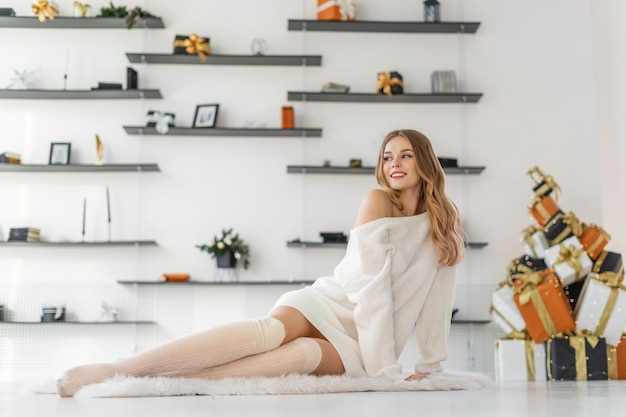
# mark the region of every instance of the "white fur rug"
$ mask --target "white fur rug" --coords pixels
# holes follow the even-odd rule
[[[406,381],[402,379],[386,377],[382,378],[335,376],[324,376],[320,377],[295,374],[271,378],[262,377],[256,378],[229,378],[214,380],[194,378],[146,377],[129,377],[117,376],[101,383],[85,386],[74,395],[81,398],[96,397],[144,397],[198,395],[272,395],[338,393],[374,391],[425,391],[448,390],[470,390],[490,388],[496,385],[488,377],[474,373],[447,372],[433,375],[420,381]],[[32,391],[39,393],[55,393],[54,388],[46,383],[47,387],[41,386],[37,388],[33,387]]]

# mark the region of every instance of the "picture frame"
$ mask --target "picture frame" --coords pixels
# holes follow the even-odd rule
[[[70,165],[71,147],[71,142],[53,142],[51,144],[49,158],[49,165]]]
[[[201,105],[197,105],[194,117],[193,124],[193,128],[214,128],[216,125],[219,107],[219,104],[203,104]]]

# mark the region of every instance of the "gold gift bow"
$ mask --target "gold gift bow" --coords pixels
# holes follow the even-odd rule
[[[524,272],[520,274],[516,274],[516,278],[522,283],[518,290],[519,292],[519,301],[520,305],[524,305],[531,301],[540,319],[544,328],[549,335],[553,335],[557,333],[556,328],[544,303],[541,297],[537,287],[543,280],[543,276],[537,272],[532,270],[529,272]]]
[[[587,228],[590,229],[594,229],[598,231],[599,235],[592,245],[590,245],[587,249],[588,252],[592,254],[598,249],[598,247],[602,244],[603,240],[609,241],[611,239],[611,235],[607,232],[601,227],[594,224],[590,224]]]
[[[554,192],[554,197],[555,201],[558,201],[561,191],[560,187],[556,182],[552,176],[546,176],[543,180],[544,182],[539,188],[535,190],[535,196],[542,196],[550,194],[551,191]]]
[[[595,329],[594,334],[602,337],[612,313],[615,307],[617,299],[619,295],[619,289],[626,290],[626,288],[621,284],[624,278],[623,276],[613,272],[605,272],[600,274],[592,273],[589,277],[597,280],[607,285],[611,289],[606,303],[597,325]]]
[[[391,89],[392,86],[397,85],[403,86],[403,82],[397,78],[391,78],[390,72],[382,72],[378,74],[378,80],[376,90],[378,93],[382,89],[383,92],[389,96],[393,96]]]
[[[572,245],[566,246],[562,243],[560,243],[560,249],[559,254],[554,262],[552,266],[553,268],[557,265],[563,263],[567,263],[575,272],[575,281],[580,281],[580,273],[582,270],[582,264],[578,258],[583,254],[584,250],[583,248],[577,248]]]
[[[85,17],[88,9],[91,8],[91,5],[87,3],[81,3],[77,1],[76,0],[73,4],[73,6],[79,9],[81,13],[81,17]]]
[[[37,5],[33,4],[31,6],[33,11],[38,17],[40,22],[45,22],[47,16],[50,20],[54,20],[54,14],[59,14],[59,10],[55,7],[51,5],[49,1],[45,0],[37,0],[38,4]]]
[[[530,177],[534,184],[537,185],[539,184],[541,180],[545,180],[545,174],[540,170],[538,166],[533,166],[528,170],[526,174]],[[534,175],[535,173],[539,178],[540,179],[535,178]]]
[[[532,225],[522,230],[522,235],[523,241],[525,241],[531,249],[532,253],[535,258],[543,258],[535,251],[535,243],[532,237],[536,232],[542,232],[544,230],[534,225]]]
[[[545,229],[546,231],[553,226],[560,220],[567,226],[565,228],[558,236],[551,240],[552,243],[559,243],[565,239],[572,232],[576,237],[580,237],[582,234],[583,228],[579,220],[574,213],[570,211],[560,216],[556,216],[549,224],[546,224]]]
[[[599,342],[599,336],[584,334],[585,335],[568,336],[570,347],[574,348],[575,354],[576,380],[587,380],[587,364],[586,341],[588,341],[592,348],[595,348]]]
[[[510,263],[508,267],[508,271],[509,273],[507,277],[506,283],[509,287],[513,287],[513,285],[518,273],[530,273],[534,271],[533,269],[524,264],[520,263],[518,259],[513,259]],[[501,282],[500,287],[503,286]]]
[[[191,55],[197,54],[200,58],[202,62],[206,62],[206,55],[211,53],[210,45],[205,38],[198,36],[194,33],[190,34],[188,39],[182,40],[174,40],[174,47],[184,47],[186,52]]]

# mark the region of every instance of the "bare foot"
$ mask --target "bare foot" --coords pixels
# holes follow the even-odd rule
[[[61,378],[57,380],[57,394],[63,397],[71,397],[83,386],[104,381],[106,379],[115,375],[115,367],[111,364],[93,364],[80,366],[70,369],[63,374]]]

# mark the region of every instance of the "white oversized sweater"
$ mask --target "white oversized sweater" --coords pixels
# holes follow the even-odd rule
[[[440,363],[447,358],[447,344],[454,293],[456,267],[438,266],[439,254],[432,241],[428,216],[424,213],[416,216],[380,218],[352,229],[345,257],[334,270],[333,276],[319,278],[310,286],[284,294],[275,305],[291,306],[301,311],[338,351],[348,375],[353,376],[402,375],[402,369],[398,359],[414,327],[420,355],[415,363],[414,373],[427,374],[442,371]]]

